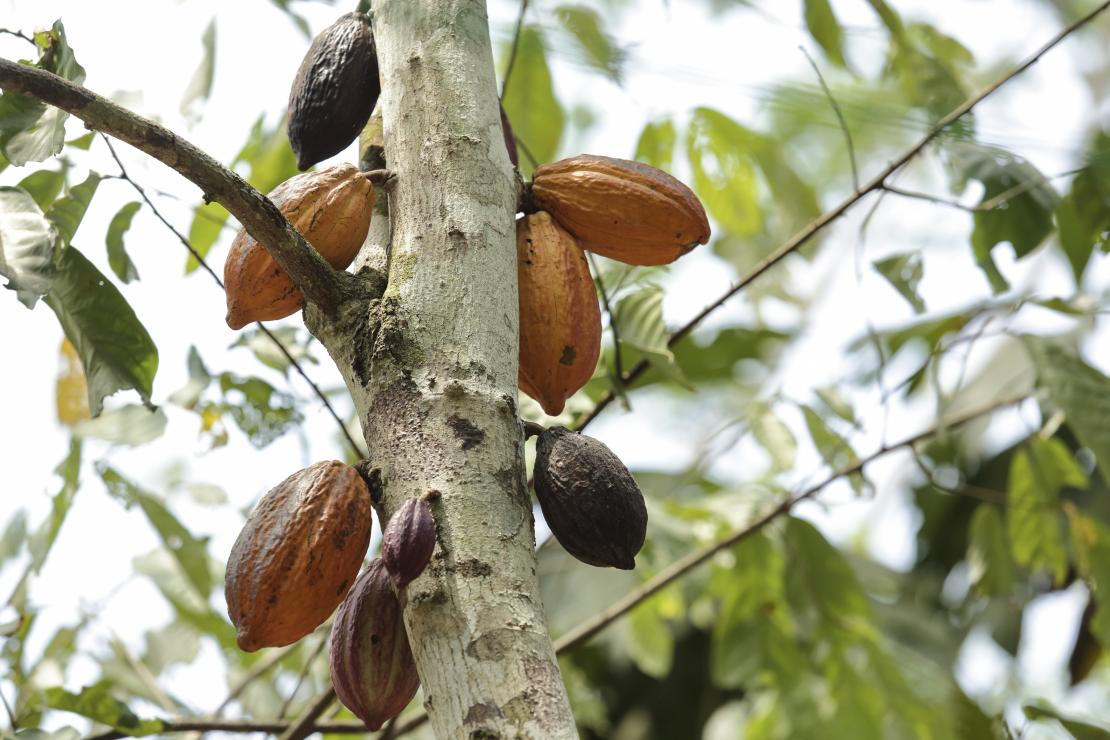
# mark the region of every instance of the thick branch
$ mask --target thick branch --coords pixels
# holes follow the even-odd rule
[[[667,346],[672,347],[691,333],[704,319],[738,293],[788,256],[806,244],[815,236],[839,218],[870,193],[887,190],[886,180],[913,159],[945,130],[1010,81],[1030,68],[1048,52],[1110,7],[1110,0],[1107,0],[1062,30],[1024,61],[967,100],[940,120],[917,141],[875,176],[837,205],[812,222],[761,260],[720,297],[701,311],[670,336]],[[583,429],[615,399],[615,394],[609,391],[577,426],[578,431]],[[650,366],[646,360],[640,360],[621,381],[621,385],[626,386],[642,376]]]
[[[273,257],[290,276],[309,302],[332,314],[340,296],[337,273],[308,244],[268,199],[236,174],[221,165],[211,157],[171,131],[55,74],[0,58],[0,89],[31,96],[67,112],[84,121],[89,128],[103,132],[128,143],[165,164],[201,188],[207,201],[218,202],[240,221],[250,234],[269,249]]]

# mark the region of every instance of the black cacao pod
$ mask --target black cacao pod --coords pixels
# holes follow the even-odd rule
[[[330,665],[333,684],[338,699],[372,731],[378,730],[381,725],[401,712],[413,698],[420,683],[402,617],[402,608],[390,584],[390,578],[381,559],[376,557],[360,576],[337,611],[331,632]]]
[[[647,510],[640,489],[626,467],[608,447],[596,439],[557,426],[543,432],[538,439],[534,475],[535,491],[546,521],[556,539],[572,556],[594,566],[634,569],[636,555],[643,545],[646,536]]]
[[[433,553],[436,539],[434,519],[431,509],[424,497],[408,499],[390,519],[383,535],[382,556],[385,566],[397,588],[401,589],[421,574],[430,560]]]
[[[369,19],[364,13],[352,12],[342,16],[314,39],[294,79],[289,98],[287,128],[288,138],[302,170],[340,152],[356,138],[369,119],[380,92],[380,81],[374,41]]]

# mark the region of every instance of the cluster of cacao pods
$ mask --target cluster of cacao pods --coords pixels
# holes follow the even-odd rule
[[[373,731],[408,705],[420,684],[402,618],[401,606],[396,593],[421,574],[431,559],[436,540],[434,519],[429,503],[438,493],[410,499],[394,514],[384,532],[383,557],[374,559],[360,577],[359,571],[370,542],[372,519],[371,495],[364,480],[355,468],[337,461],[319,462],[288,477],[260,499],[232,548],[225,577],[225,598],[240,648],[246,651],[291,644],[315,630],[335,612],[330,655],[333,682],[338,698]]]
[[[542,431],[538,438],[534,468],[534,488],[546,521],[553,535],[568,553],[587,564],[628,570],[635,568],[635,557],[642,547],[646,538],[647,512],[643,496],[632,475],[616,455],[599,440],[558,426]]]
[[[591,155],[580,155],[535,168],[527,199],[535,210],[517,222],[517,246],[520,323],[520,366],[517,385],[550,415],[560,414],[567,400],[592,377],[600,352],[601,330],[598,300],[583,249],[636,266],[668,264],[710,238],[710,229],[704,209],[692,190],[665,172],[637,162]]]

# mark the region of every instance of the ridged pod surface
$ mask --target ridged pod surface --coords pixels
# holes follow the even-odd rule
[[[364,481],[355,469],[338,461],[318,462],[290,476],[263,497],[248,518],[230,553],[226,572],[225,591],[229,615],[237,630],[238,645],[245,651],[287,645],[312,632],[332,614],[354,583],[370,542],[372,519],[371,496]]]
[[[601,330],[599,303],[585,255],[574,239],[546,213],[541,211],[524,217],[517,222],[517,258],[520,322],[520,355],[518,382],[520,389],[540,403],[547,415],[556,415],[561,412],[567,399],[588,382],[595,370],[600,352]]]
[[[409,498],[391,517],[383,534],[382,558],[386,568],[398,589],[403,588],[423,572],[432,556],[436,540],[435,522],[431,509],[424,497]]]
[[[594,566],[634,569],[636,555],[642,547],[646,537],[647,511],[640,489],[626,467],[608,447],[596,439],[557,426],[543,432],[538,438],[534,475],[535,491],[546,521],[556,539],[572,556]]]
[[[342,164],[322,170],[293,176],[267,195],[298,232],[336,269],[345,269],[354,259],[366,238],[375,199],[375,190],[369,181],[354,165]],[[224,277],[228,312],[225,320],[230,328],[239,329],[254,321],[279,319],[295,313],[303,304],[303,295],[265,247],[241,228],[231,246],[225,262]]]
[[[368,120],[381,91],[376,51],[370,22],[365,13],[351,12],[341,17],[315,37],[295,76],[289,96],[287,128],[288,138],[302,170],[340,152],[355,139]]]
[[[333,685],[338,699],[372,731],[378,730],[383,723],[400,713],[416,693],[420,683],[402,617],[401,605],[392,589],[389,576],[382,560],[376,557],[361,575],[337,613],[331,633],[330,664]]]
[[[580,155],[535,168],[531,190],[532,198],[537,207],[548,212],[577,239],[582,248],[632,265],[659,265],[671,262],[710,238],[710,229],[704,208],[691,190],[671,175],[652,167],[632,161],[592,155]]]

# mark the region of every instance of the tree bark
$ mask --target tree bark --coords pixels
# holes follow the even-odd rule
[[[577,733],[544,619],[535,568],[533,523],[523,460],[523,434],[517,411],[518,314],[514,216],[519,192],[501,135],[493,60],[484,0],[375,0],[373,21],[381,78],[386,157],[396,180],[388,187],[391,239],[385,295],[369,304],[346,303],[337,322],[306,310],[306,322],[336,360],[354,399],[373,465],[380,469],[381,487],[373,493],[383,523],[406,499],[434,489],[442,494],[434,503],[438,545],[429,569],[399,594],[433,729],[438,738],[574,738]]]

